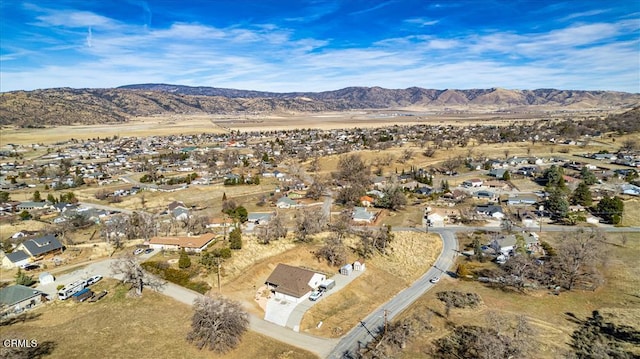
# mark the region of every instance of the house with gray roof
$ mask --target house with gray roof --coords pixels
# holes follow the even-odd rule
[[[251,213],[248,213],[247,222],[249,222],[255,224],[265,224],[269,222],[273,216],[273,213],[260,213],[255,212]]]
[[[279,208],[293,208],[298,207],[298,203],[288,197],[282,197],[276,202],[276,206]]]
[[[22,266],[30,262],[31,258],[28,254],[21,250],[16,250],[6,254],[2,259],[2,267],[8,269]]]
[[[36,306],[46,300],[46,293],[21,285],[13,285],[0,289],[0,303],[7,308],[0,314],[3,316],[13,314],[18,314],[25,310],[30,309]]]
[[[51,253],[56,252],[62,253],[63,246],[57,239],[54,235],[47,235],[42,237],[32,239],[25,241],[18,246],[15,250],[21,250],[28,254],[32,258],[46,255]]]
[[[354,207],[352,214],[352,220],[355,222],[360,222],[371,223],[375,220],[376,216],[376,214],[368,211],[366,208],[362,207]]]

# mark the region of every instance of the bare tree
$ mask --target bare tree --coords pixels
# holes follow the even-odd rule
[[[623,140],[620,150],[624,152],[629,152],[637,150],[640,147],[637,140],[632,138],[630,139]]]
[[[362,186],[368,185],[370,181],[369,177],[370,169],[363,161],[359,154],[350,154],[340,157],[338,164],[337,171],[333,173],[336,179],[345,181],[353,185],[358,184]]]
[[[394,237],[391,231],[391,226],[387,225],[379,228],[380,229],[374,231],[370,230],[365,230],[358,233],[360,240],[358,247],[359,254],[365,258],[369,258],[376,253],[387,254],[389,246]]]
[[[448,171],[449,174],[452,174],[462,163],[459,158],[449,158],[443,162],[442,165],[444,169]]]
[[[306,208],[298,212],[296,219],[295,235],[299,241],[306,242],[309,240],[309,236],[319,233],[324,229],[327,223],[325,212],[310,208]]]
[[[316,154],[311,161],[309,166],[309,170],[314,173],[316,173],[320,171],[321,167],[320,161],[320,157]]]
[[[111,271],[114,276],[122,277],[121,282],[131,284],[131,289],[135,291],[135,296],[141,296],[144,286],[148,287],[154,290],[159,290],[164,286],[165,282],[145,272],[142,267],[138,262],[134,256],[128,254],[112,262],[111,267]]]
[[[129,224],[127,220],[124,215],[115,215],[110,218],[101,224],[100,233],[101,237],[108,243],[110,243],[117,248],[122,248],[122,241],[127,235]]]
[[[338,266],[343,265],[347,258],[347,251],[342,239],[336,236],[329,236],[325,241],[325,245],[316,251],[315,254],[316,258],[321,259],[325,259],[329,265],[334,266]]]
[[[434,147],[429,146],[423,151],[423,155],[426,157],[430,158],[434,156],[436,152],[436,148]]]
[[[271,241],[286,237],[288,230],[284,222],[284,219],[282,215],[276,215],[266,224],[258,227],[258,237],[260,242],[264,244],[269,244]]]
[[[242,308],[240,303],[221,296],[213,297],[199,297],[194,300],[194,314],[192,320],[191,331],[186,338],[189,342],[193,343],[200,349],[207,348],[217,353],[225,353],[237,347],[241,341],[243,334],[248,330],[249,322],[249,316]]]
[[[188,231],[196,235],[198,235],[206,232],[206,230],[209,220],[207,216],[201,215],[197,215],[192,217],[192,219],[190,223],[190,227]]]
[[[327,181],[326,179],[319,176],[314,176],[313,178],[313,182],[309,187],[306,194],[306,197],[311,198],[315,200],[317,200],[322,196],[325,191],[327,187]]]
[[[551,266],[553,274],[562,286],[569,290],[578,285],[586,287],[594,288],[601,284],[602,276],[598,268],[603,262],[606,255],[604,249],[602,233],[594,229],[588,232],[583,229],[579,229],[566,237],[559,245],[556,250],[557,254],[553,259]]]
[[[411,149],[408,148],[403,150],[400,160],[401,163],[404,163],[408,161],[413,157],[414,153],[415,152]]]

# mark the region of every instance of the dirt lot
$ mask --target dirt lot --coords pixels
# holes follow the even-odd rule
[[[147,290],[141,299],[126,297],[124,287],[118,286],[112,280],[105,280],[95,286],[95,290],[108,289],[110,293],[98,303],[77,303],[70,301],[49,303],[31,312],[36,318],[8,326],[2,327],[2,339],[9,337],[36,339],[41,346],[51,344],[53,348],[48,358],[194,358],[218,358],[233,359],[256,358],[308,359],[316,358],[313,354],[252,332],[247,332],[238,348],[224,355],[217,355],[207,350],[199,350],[184,339],[189,331],[192,312],[190,307],[162,295]]]
[[[620,234],[609,234],[608,263],[604,269],[606,280],[605,285],[595,291],[582,291],[564,292],[557,296],[545,290],[532,291],[522,294],[490,288],[480,283],[444,278],[434,289],[426,294],[400,317],[406,317],[418,313],[434,313],[432,319],[435,331],[418,336],[408,345],[400,358],[430,358],[426,353],[432,341],[447,334],[450,330],[452,324],[477,324],[484,325],[484,314],[489,310],[512,314],[525,314],[533,325],[536,332],[534,339],[535,354],[537,358],[555,358],[563,356],[569,348],[570,336],[577,326],[567,318],[566,313],[571,312],[581,319],[591,315],[592,310],[599,310],[619,324],[633,325],[638,329],[640,321],[640,269],[637,265],[637,260],[640,256],[640,233],[627,234],[627,243],[622,245]],[[438,291],[453,290],[478,293],[484,302],[480,309],[453,309],[448,320],[443,319],[444,306],[435,296]],[[554,244],[562,239],[562,234],[545,234],[540,238]]]

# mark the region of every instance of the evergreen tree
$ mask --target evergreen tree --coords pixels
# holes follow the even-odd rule
[[[41,202],[42,200],[40,192],[37,190],[36,190],[33,195],[33,199],[32,197],[33,202]]]
[[[580,172],[582,180],[586,185],[592,185],[596,183],[597,183],[597,179],[594,173],[590,171],[587,167],[583,167]]]
[[[242,235],[241,230],[238,226],[231,231],[229,235],[230,247],[231,249],[238,250],[242,248]]]
[[[180,254],[178,265],[180,269],[185,269],[190,267],[191,266],[191,262],[190,258],[187,254],[184,248],[182,248]]]
[[[597,214],[609,223],[615,224],[619,224],[622,218],[624,208],[624,204],[622,200],[617,196],[612,198],[606,195],[598,204],[596,207]]]
[[[553,188],[550,193],[548,198],[546,202],[546,208],[553,214],[555,218],[560,219],[566,218],[569,211],[569,204],[563,191],[558,188]]]
[[[586,182],[582,181],[577,187],[574,192],[572,196],[572,203],[588,207],[592,205],[592,196],[588,185]]]

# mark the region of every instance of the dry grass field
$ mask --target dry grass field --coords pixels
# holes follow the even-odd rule
[[[441,250],[442,244],[437,235],[412,232],[396,232],[392,243],[393,251],[387,256],[378,256],[366,261],[367,270],[345,288],[317,303],[304,315],[301,324],[301,330],[316,335],[328,337],[337,337],[343,335],[367,314],[388,300],[394,295],[420,277],[435,261]],[[319,321],[324,322],[320,329],[316,328]]]
[[[469,108],[459,113],[449,113],[419,109],[405,111],[385,110],[367,110],[321,113],[304,113],[296,114],[286,113],[266,115],[250,115],[239,117],[232,117],[225,115],[192,114],[188,115],[163,115],[131,118],[127,123],[63,126],[38,129],[30,129],[8,126],[2,128],[2,142],[26,145],[37,143],[49,144],[74,138],[80,140],[99,137],[125,136],[139,136],[214,133],[224,133],[235,129],[243,132],[267,130],[288,130],[296,128],[338,129],[343,128],[370,128],[387,126],[420,124],[462,126],[479,123],[490,125],[508,125],[515,122],[564,117],[579,118],[589,115],[589,111],[577,111],[573,113],[530,113],[516,114],[494,113],[489,108],[482,112],[469,112]]]
[[[624,201],[624,208],[623,217],[621,223],[622,226],[640,227],[640,199],[632,199]]]
[[[218,355],[206,350],[199,350],[184,339],[190,329],[192,311],[190,307],[162,295],[147,290],[141,299],[125,297],[126,289],[110,279],[96,285],[96,290],[108,289],[110,293],[98,303],[76,303],[72,301],[50,303],[32,312],[36,318],[2,327],[2,338],[13,337],[35,339],[42,345],[47,342],[53,342],[53,349],[47,358],[149,358],[210,358],[233,359],[258,358],[271,359],[306,359],[317,358],[313,354],[250,331],[246,333],[239,347],[224,355]]]
[[[637,265],[640,257],[640,233],[627,234],[627,243],[622,245],[621,234],[609,234],[607,247],[609,259],[604,269],[606,281],[604,286],[594,291],[580,291],[564,292],[557,296],[543,289],[522,294],[490,288],[480,283],[445,278],[435,287],[410,307],[399,319],[417,314],[434,313],[432,320],[435,330],[416,337],[406,348],[400,358],[427,358],[432,357],[426,353],[433,340],[444,336],[450,331],[451,325],[470,324],[485,325],[485,315],[489,310],[511,315],[523,314],[528,317],[536,332],[533,343],[536,358],[555,358],[563,356],[569,349],[570,335],[577,328],[565,313],[572,313],[582,320],[588,317],[593,310],[599,310],[608,318],[618,324],[633,325],[638,331],[640,320],[640,270]],[[452,309],[449,319],[442,318],[445,312],[443,303],[436,299],[436,292],[450,290],[478,293],[484,303],[478,309]],[[552,234],[544,233],[541,239],[557,244],[564,236],[560,233]],[[640,348],[636,348],[636,355],[640,354]]]

